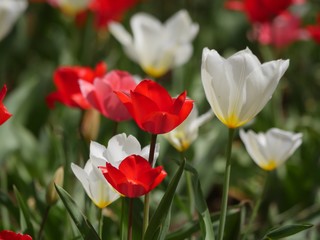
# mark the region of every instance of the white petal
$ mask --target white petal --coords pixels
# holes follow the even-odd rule
[[[131,135],[127,137],[125,133],[120,134],[116,135],[109,140],[107,149],[104,155],[108,162],[114,166],[114,167],[118,167],[120,165],[121,161],[125,159],[128,156],[133,154],[137,154],[141,151],[141,147],[140,144],[136,138],[132,136]]]
[[[87,194],[91,199],[92,197],[89,185],[90,185],[87,173],[81,168],[75,164],[73,163],[71,163],[71,168],[73,172],[78,179],[81,183]]]
[[[90,158],[95,166],[103,166],[106,164],[107,160],[104,156],[105,151],[107,150],[105,146],[98,143],[94,141],[91,141],[90,146]]]
[[[206,97],[208,101],[216,116],[222,121],[226,118],[228,114],[229,104],[229,97],[231,89],[229,88],[235,87],[229,82],[231,78],[227,76],[229,69],[224,58],[219,55],[215,50],[210,50],[204,47],[202,56],[201,77]]]
[[[29,3],[25,0],[1,0],[0,3],[0,20],[1,24],[0,29],[0,40],[2,40],[9,32],[12,28],[15,23],[18,19],[21,14],[25,11]]]

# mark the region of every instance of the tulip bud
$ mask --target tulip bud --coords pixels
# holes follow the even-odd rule
[[[62,166],[56,170],[56,171],[53,178],[49,184],[47,188],[46,195],[46,200],[48,205],[53,205],[57,202],[58,198],[58,195],[54,186],[54,184],[61,186],[63,185],[64,177],[64,170]]]
[[[85,111],[82,119],[81,126],[81,133],[84,139],[88,142],[97,138],[99,132],[100,122],[100,114],[97,110],[93,109],[90,109]]]

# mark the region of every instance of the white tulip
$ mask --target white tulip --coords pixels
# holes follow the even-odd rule
[[[92,141],[90,145],[90,157],[93,161],[96,166],[106,165],[106,163],[110,163],[112,165],[117,168],[124,159],[129,156],[134,154],[139,155],[146,159],[150,158],[149,157],[149,153],[150,147],[149,145],[141,149],[141,146],[138,140],[134,136],[130,135],[128,136],[124,133],[113,136],[109,141],[107,148],[99,143]],[[156,144],[153,166],[157,158],[158,158],[159,154],[160,145]]]
[[[159,77],[165,74],[170,69],[181,65],[188,61],[192,54],[193,48],[191,42],[195,37],[199,29],[198,24],[193,23],[189,15],[186,10],[180,10],[163,24],[158,20],[152,16],[145,13],[137,13],[132,17],[130,22],[133,36],[130,35],[121,24],[114,22],[110,23],[109,28],[111,33],[123,46],[125,51],[129,58],[138,63],[147,74],[153,77]]]
[[[104,208],[120,197],[120,195],[107,181],[98,167],[93,164],[91,159],[89,159],[86,164],[84,170],[75,164],[71,163],[71,167],[73,172],[78,179],[81,183],[87,194],[97,207]]]
[[[220,56],[215,50],[211,50],[204,48],[202,56],[201,76],[206,98],[218,119],[229,128],[237,128],[247,123],[255,117],[263,108],[270,99],[281,78],[289,66],[289,60],[281,60],[271,61],[261,64],[258,59],[248,48],[237,53],[226,59]]]
[[[282,130],[275,128],[273,128],[265,133],[259,133],[257,134],[252,131],[248,131],[246,134],[241,128],[240,132],[240,136],[249,154],[258,166],[265,170],[271,171],[286,161],[302,143],[302,133],[294,133]]]
[[[1,0],[0,3],[0,40],[2,40],[10,31],[20,16],[26,9],[28,5],[28,1],[26,0]]]
[[[87,9],[89,4],[93,1],[91,0],[48,0],[53,6],[57,6],[58,7],[65,13],[70,15],[74,15]]]
[[[177,149],[178,151],[182,152],[188,149],[191,144],[195,141],[198,136],[198,133],[199,127],[211,119],[214,115],[212,111],[211,110],[204,114],[200,116],[198,116],[198,110],[196,106],[195,104],[191,112],[185,120],[177,127],[170,132],[162,135],[169,141],[171,145]]]

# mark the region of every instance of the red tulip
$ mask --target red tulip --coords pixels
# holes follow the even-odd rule
[[[95,15],[95,23],[97,28],[101,28],[106,27],[109,22],[113,20],[116,21],[120,19],[125,11],[132,7],[140,1],[138,0],[93,0],[89,8]]]
[[[1,125],[9,119],[9,118],[13,115],[9,113],[7,109],[4,105],[3,103],[2,103],[7,91],[7,89],[6,85],[4,85],[0,92],[0,125]]]
[[[30,236],[26,234],[22,235],[24,234],[16,233],[8,230],[4,230],[0,232],[0,240],[32,240],[31,236]]]
[[[292,4],[296,1],[294,0],[228,0],[225,5],[228,9],[236,10],[240,10],[245,12],[251,22],[263,22],[272,20],[275,17],[290,6]]]
[[[135,88],[137,84],[131,75],[124,71],[116,70],[110,72],[102,78],[96,78],[93,83],[88,82],[84,81],[80,81],[80,87],[83,95],[89,103],[106,117],[118,122],[130,119],[131,116],[126,108],[113,91],[122,91],[127,93]]]
[[[301,27],[301,21],[300,17],[291,13],[285,10],[284,12],[277,16],[273,21],[262,23],[258,23],[253,25],[253,37],[258,40],[261,44],[268,45],[272,45],[278,48],[285,47],[296,41],[301,40],[306,40],[308,37],[307,31]]]
[[[89,109],[91,106],[83,96],[80,90],[79,83],[80,79],[84,81],[91,82],[97,77],[103,76],[105,74],[107,67],[105,63],[99,63],[94,70],[90,68],[86,67],[74,66],[67,66],[58,68],[54,73],[54,82],[57,88],[57,91],[50,94],[46,97],[47,104],[50,108],[54,108],[54,103],[57,101],[62,103],[67,106],[71,107],[75,107],[85,109]]]
[[[310,25],[306,27],[308,28],[306,28],[311,37],[318,43],[320,43],[320,13],[317,18],[317,24],[315,25]]]
[[[145,80],[139,83],[136,88],[128,94],[121,92],[115,92],[127,108],[129,112],[140,128],[153,134],[161,134],[169,132],[179,125],[184,121],[191,111],[193,106],[193,100],[186,99],[186,92],[181,93],[177,98],[172,98],[166,90],[166,89],[155,82],[151,80]]]
[[[153,189],[160,184],[167,174],[166,173],[161,166],[155,167],[157,168],[152,168],[148,161],[142,157],[138,155],[130,155],[123,160],[119,166],[119,169],[115,168],[109,163],[106,164],[106,167],[100,166],[100,170],[101,169],[104,176],[111,185],[120,193],[130,198],[138,197],[144,195],[148,193]]]

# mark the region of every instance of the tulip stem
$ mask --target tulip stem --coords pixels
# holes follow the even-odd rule
[[[38,240],[41,240],[42,238],[43,232],[45,225],[46,222],[49,214],[50,208],[51,210],[51,205],[48,205],[45,210],[42,220],[40,227],[40,229],[38,235]]]
[[[128,240],[132,240],[132,226],[133,210],[133,198],[130,198],[129,203],[129,210],[128,225]]]
[[[148,192],[145,196],[144,201],[144,209],[143,226],[143,236],[144,234],[145,233],[148,226],[149,220],[149,207],[150,197]],[[148,160],[151,166],[153,167],[154,163],[154,156],[156,144],[157,136],[157,134],[152,134],[151,137],[150,149],[149,154],[149,160]]]
[[[229,128],[229,134],[228,143],[226,151],[226,162],[224,178],[223,187],[222,199],[221,206],[221,210],[219,223],[218,240],[223,240],[224,231],[226,219],[227,209],[228,199],[228,195],[230,179],[231,165],[231,161],[232,143],[235,131],[235,129],[233,128]]]
[[[103,214],[103,209],[100,209],[98,218],[99,220],[99,229],[98,227],[99,231],[98,234],[99,232],[99,236],[102,240],[103,225],[103,217],[104,219]]]
[[[192,184],[191,173],[185,171],[185,176],[187,188],[188,197],[189,201],[189,212],[188,210],[189,219],[192,220],[195,206],[194,199],[194,193]],[[180,152],[181,161],[184,161],[185,157],[184,156],[184,151]]]
[[[243,240],[247,239],[247,236],[250,232],[252,228],[253,223],[256,218],[257,214],[261,204],[263,197],[265,194],[267,188],[267,184],[268,178],[269,175],[267,175],[264,180],[264,182],[261,187],[262,191],[255,203],[252,213],[250,217],[249,222],[247,228],[246,228],[243,236],[242,239]]]

